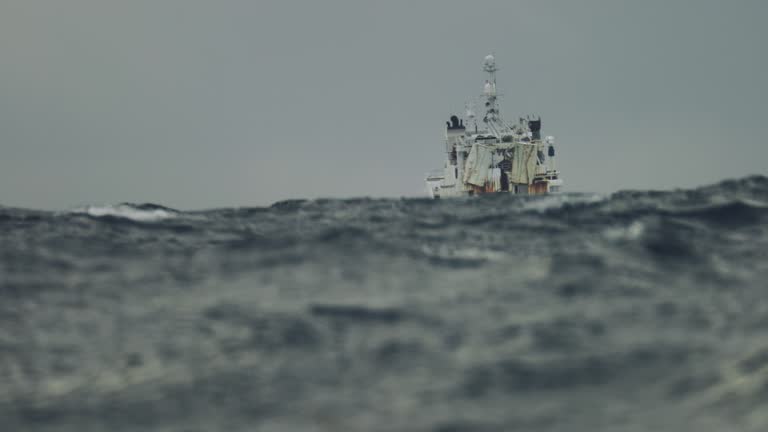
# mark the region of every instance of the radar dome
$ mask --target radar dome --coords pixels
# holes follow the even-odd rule
[[[484,70],[489,71],[494,71],[496,68],[494,55],[489,55],[485,57],[483,65]]]

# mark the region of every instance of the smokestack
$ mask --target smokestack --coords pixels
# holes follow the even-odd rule
[[[540,140],[541,138],[540,134],[541,126],[541,119],[539,118],[536,120],[529,120],[528,122],[528,126],[530,130],[532,133],[532,139],[535,140]]]

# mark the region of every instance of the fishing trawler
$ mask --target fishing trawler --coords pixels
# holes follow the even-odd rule
[[[445,158],[444,169],[428,174],[426,181],[430,196],[434,198],[468,196],[488,193],[541,194],[560,192],[563,182],[554,164],[555,150],[555,140],[551,135],[541,139],[541,118],[521,117],[517,123],[506,123],[500,113],[496,88],[496,64],[494,56],[487,55],[482,68],[488,75],[484,85],[482,100],[485,112],[480,125],[472,107],[468,106],[464,118],[453,115],[447,123],[445,139]]]

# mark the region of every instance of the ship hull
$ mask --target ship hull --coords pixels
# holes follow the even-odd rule
[[[536,182],[530,185],[509,185],[508,188],[496,189],[493,184],[486,184],[482,186],[470,185],[465,185],[461,188],[456,185],[445,185],[441,179],[432,178],[428,178],[426,184],[430,197],[435,199],[442,198],[461,197],[476,196],[490,194],[534,195],[538,195],[557,194],[561,192],[562,181],[559,179],[541,182]]]

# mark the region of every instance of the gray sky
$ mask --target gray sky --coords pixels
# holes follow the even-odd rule
[[[521,1],[350,1],[46,0],[3,0],[0,4],[0,204],[49,209],[126,201],[159,203],[177,208],[260,205],[297,197],[414,196],[424,193],[423,174],[441,165],[445,120],[483,90],[482,58],[491,51],[497,58],[503,114],[510,120],[531,112],[543,116],[543,133],[558,137],[558,163],[569,191],[609,192],[619,189],[688,187],[751,174],[768,174],[768,57],[766,53],[768,4],[765,0]]]

